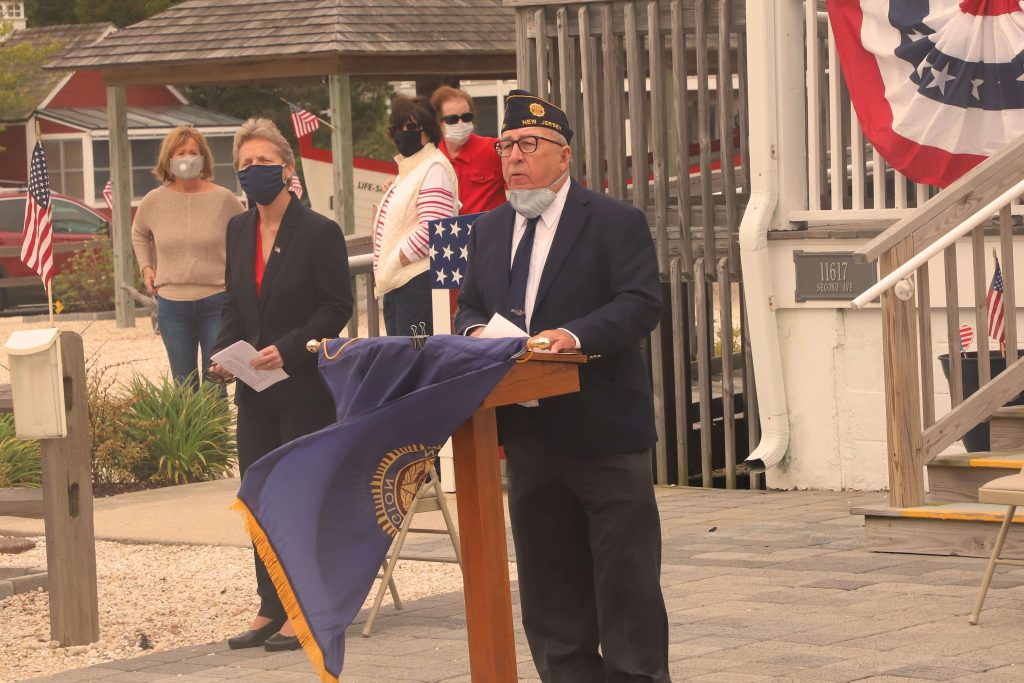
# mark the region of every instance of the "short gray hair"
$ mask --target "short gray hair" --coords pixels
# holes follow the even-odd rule
[[[291,146],[271,119],[261,118],[250,118],[240,126],[234,137],[233,146],[233,161],[235,169],[238,170],[239,150],[242,145],[251,140],[258,138],[263,139],[275,145],[278,149],[280,155],[285,164],[295,166],[295,158]]]

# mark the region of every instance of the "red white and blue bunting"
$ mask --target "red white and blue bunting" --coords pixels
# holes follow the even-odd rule
[[[828,12],[848,89],[865,135],[890,165],[914,181],[944,187],[1024,132],[1024,11],[1019,0],[828,0]]]

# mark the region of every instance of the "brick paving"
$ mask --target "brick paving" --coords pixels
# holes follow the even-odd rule
[[[763,681],[856,681],[913,683],[923,681],[1018,683],[1024,679],[1024,568],[1003,567],[998,570],[979,627],[966,623],[985,562],[979,559],[869,553],[861,548],[863,519],[849,515],[849,505],[883,502],[882,494],[822,492],[737,492],[658,489],[664,536],[663,581],[671,627],[670,661],[673,680],[723,683]],[[453,592],[407,603],[404,610],[382,609],[371,639],[359,636],[363,615],[349,631],[344,682],[452,683],[470,681],[462,594]],[[209,683],[221,680],[313,682],[317,680],[302,652],[268,654],[261,649],[230,651],[224,642],[152,654],[31,680],[68,683],[78,681]],[[537,681],[516,614],[520,680]]]

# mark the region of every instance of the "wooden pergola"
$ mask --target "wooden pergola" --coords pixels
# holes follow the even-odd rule
[[[134,327],[134,301],[122,284],[131,281],[131,172],[126,117],[125,85],[133,84],[172,84],[179,85],[239,83],[328,76],[329,82],[336,220],[347,235],[354,231],[352,158],[351,79],[415,80],[420,92],[442,83],[467,78],[515,78],[515,15],[496,0],[191,0],[108,36],[89,46],[73,49],[46,67],[55,69],[101,71],[107,90],[113,206],[113,233],[117,326]]]

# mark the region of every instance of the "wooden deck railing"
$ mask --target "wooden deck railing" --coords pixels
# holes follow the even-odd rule
[[[941,278],[944,284],[945,332],[949,350],[950,411],[937,418],[933,363],[933,310],[941,308],[932,301],[930,261],[917,268],[913,279],[915,287],[901,292],[906,298],[899,298],[896,287],[882,294],[883,348],[891,505],[900,508],[924,503],[923,466],[1024,389],[1024,359],[1018,360],[1013,242],[1016,219],[1011,211],[1012,199],[993,218],[970,232],[970,264],[958,263],[957,243],[943,250]],[[881,278],[892,272],[1024,178],[1024,136],[959,179],[856,252],[864,261],[878,259]],[[992,269],[986,270],[991,254],[999,251],[1004,290],[1006,370],[993,379],[990,354],[1002,350],[990,341],[986,300]],[[965,400],[963,389],[963,360],[959,351],[961,303],[959,293],[961,277],[969,277],[973,298],[973,325],[977,342],[979,390]]]

